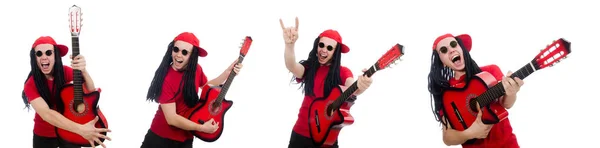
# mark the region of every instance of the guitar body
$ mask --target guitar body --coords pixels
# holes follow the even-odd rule
[[[316,145],[331,146],[337,141],[338,136],[340,132],[343,127],[348,126],[354,123],[354,119],[351,115],[349,111],[351,104],[345,103],[338,109],[340,110],[335,110],[331,113],[327,113],[328,107],[331,104],[342,94],[341,88],[339,86],[333,88],[329,96],[325,98],[318,98],[313,101],[310,106],[309,109],[308,121],[310,134],[313,141]]]
[[[467,129],[477,119],[477,110],[472,109],[469,104],[471,100],[487,91],[490,87],[495,85],[499,82],[494,76],[487,72],[481,72],[468,81],[467,85],[463,89],[447,90],[443,92],[443,97],[444,115],[449,121],[453,129],[460,131]],[[487,106],[481,106],[483,124],[495,124],[507,118],[508,114],[507,110],[499,103],[491,103]]]
[[[108,128],[108,123],[105,117],[97,105],[99,101],[101,89],[85,94],[83,94],[83,103],[85,106],[84,111],[80,113],[76,110],[77,106],[75,99],[74,92],[74,86],[72,83],[66,85],[62,88],[60,93],[63,106],[61,114],[68,119],[74,122],[80,124],[84,124],[92,121],[97,115],[99,118],[95,125],[96,128]],[[59,128],[57,128],[57,133],[60,138],[64,141],[74,145],[78,145],[84,147],[90,147],[90,143],[85,139],[81,136],[75,133]],[[100,138],[100,142],[104,142],[105,139]],[[100,134],[106,135],[108,133],[104,132]],[[100,145],[96,142],[94,142],[95,145]]]
[[[213,142],[220,138],[223,132],[224,128],[224,119],[225,113],[233,106],[233,102],[229,100],[224,100],[215,108],[213,104],[217,100],[218,96],[221,92],[221,86],[214,86],[206,85],[202,88],[202,92],[200,98],[206,103],[203,103],[197,107],[196,106],[189,116],[188,119],[194,122],[199,124],[203,124],[212,118],[214,121],[219,123],[218,128],[215,132],[211,134],[198,131],[192,131],[192,134],[198,138],[206,142]]]

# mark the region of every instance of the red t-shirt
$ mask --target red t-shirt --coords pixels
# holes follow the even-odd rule
[[[477,140],[474,144],[463,144],[462,147],[465,148],[520,148],[517,141],[516,136],[512,131],[512,127],[508,118],[494,125],[490,131],[486,139],[481,139]],[[486,66],[480,67],[482,71],[488,72],[494,76],[498,81],[502,80],[504,76],[500,68],[496,65],[491,64]],[[453,86],[457,85],[460,87],[464,87],[464,83],[465,75],[464,75],[457,80],[453,78],[449,81],[450,85]],[[499,103],[498,101],[494,103]]]
[[[45,137],[57,137],[55,131],[55,127],[44,120],[42,119],[40,115],[36,113],[34,119],[34,134]],[[26,81],[25,85],[24,86],[24,90],[25,94],[28,99],[28,102],[30,102],[41,96],[37,90],[37,88],[34,79],[33,81],[33,76],[30,76]],[[63,64],[64,78],[66,83],[68,83],[73,80],[73,71],[71,67],[64,65]],[[51,95],[49,99],[52,102],[56,102],[55,97],[54,99],[55,94],[53,90],[53,80],[47,80],[47,87],[49,88]],[[54,104],[53,106],[49,106],[49,108],[53,109],[57,108],[56,107],[55,103]]]
[[[181,71],[177,71],[170,67],[169,67],[162,87],[162,91],[159,97],[159,104],[170,103],[176,103],[176,112],[178,113],[183,112],[189,109],[185,103],[182,93],[183,83],[180,83],[185,72]],[[193,135],[190,132],[168,124],[166,120],[165,116],[160,106],[158,106],[155,116],[151,125],[150,130],[159,136],[165,138],[182,142],[189,139],[193,139]],[[198,63],[195,78],[196,90],[197,92],[199,87],[200,87],[207,83],[207,77],[203,72],[202,68]]]
[[[316,97],[312,97],[307,95],[305,95],[304,99],[300,108],[297,120],[293,128],[294,131],[299,134],[306,137],[310,137],[309,129],[307,123],[308,125],[308,113],[310,105],[314,99],[318,98],[323,97],[324,82],[327,76],[328,72],[330,68],[329,66],[320,66],[318,69],[314,78],[314,83],[313,90]],[[346,79],[354,77],[352,73],[347,67],[341,66],[340,69],[340,77],[342,81],[340,85],[345,85]],[[296,79],[297,82],[300,82],[304,79]],[[309,85],[304,87],[310,87]],[[307,69],[307,67],[304,68]]]

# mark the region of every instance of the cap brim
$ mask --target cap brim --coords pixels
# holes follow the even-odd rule
[[[204,48],[200,47],[196,47],[199,49],[199,56],[202,57],[206,57],[207,56],[207,52]]]
[[[59,44],[55,45],[59,48],[59,50],[61,57],[63,57],[68,54],[69,48],[67,46]]]
[[[465,45],[464,49],[465,47],[469,53],[472,47],[472,40],[470,36],[471,35],[466,34],[462,34],[457,36],[455,37],[459,39],[460,39],[463,44],[464,47]]]
[[[350,50],[348,46],[344,44],[341,44],[341,53],[348,53]]]

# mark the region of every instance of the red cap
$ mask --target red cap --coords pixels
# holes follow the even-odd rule
[[[442,40],[449,37],[455,37],[460,39],[465,47],[463,48],[466,48],[468,52],[470,52],[472,45],[472,40],[470,36],[471,35],[466,34],[462,34],[457,36],[452,36],[454,35],[447,33],[449,34],[446,34],[442,35],[437,38],[436,39],[433,44],[433,50],[436,50],[437,46],[438,43]]]
[[[175,37],[173,41],[183,41],[191,44],[195,47],[199,48],[200,49],[199,54],[200,57],[204,57],[207,56],[207,51],[199,46],[199,41],[197,37],[192,33],[188,32],[182,32],[184,33],[180,33],[179,35]]]
[[[63,57],[68,53],[69,48],[66,46],[61,44],[57,44],[53,38],[49,36],[42,36],[35,40],[35,41],[32,46],[32,48],[36,48],[35,47],[41,44],[50,44],[55,46],[59,48],[58,49],[62,58]]]
[[[342,38],[338,32],[338,31],[330,29],[329,29],[327,30],[326,30],[319,35],[319,37],[326,37],[330,38],[334,40],[339,44],[342,46],[341,51],[342,53],[346,53],[350,51],[349,47],[342,43]]]

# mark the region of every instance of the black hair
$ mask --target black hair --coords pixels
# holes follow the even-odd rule
[[[53,82],[53,88],[51,91],[48,87],[47,80],[44,74],[38,66],[37,59],[35,53],[36,52],[33,47],[30,51],[30,65],[31,69],[25,81],[25,85],[31,76],[32,77],[38,92],[51,109],[56,105],[61,105],[59,98],[60,98],[60,88],[66,84],[62,60],[61,54],[58,46],[54,46],[53,54],[54,58],[54,65],[52,70]],[[30,105],[28,99],[23,89],[22,94],[22,98],[26,108],[30,109]],[[55,98],[54,101],[49,101],[52,99],[50,98]],[[52,95],[50,94],[54,94],[54,97]]]
[[[195,85],[196,79],[196,73],[198,60],[199,48],[194,47],[190,54],[190,57],[183,76],[178,88],[177,94],[173,95],[175,96],[182,91],[185,103],[188,107],[192,107],[198,103],[199,99],[196,89],[197,86]],[[173,60],[172,57],[172,49],[174,46],[174,40],[168,46],[168,48],[164,56],[162,61],[156,71],[148,91],[146,101],[150,100],[158,103],[158,98],[161,94],[164,81],[167,73],[169,69]],[[183,84],[183,87],[180,86]]]
[[[442,96],[443,91],[451,87],[449,84],[449,80],[454,77],[454,72],[451,68],[444,66],[437,52],[437,50],[433,50],[432,55],[431,67],[430,72],[428,76],[428,89],[430,93],[430,98],[433,99],[432,110],[438,122],[442,122],[442,118],[439,112],[443,109],[442,102]],[[460,39],[455,37],[460,47],[462,47],[463,53],[463,57],[465,65],[465,80],[469,80],[476,74],[480,73],[481,71],[480,67],[477,64],[471,57],[468,51],[465,47]]]
[[[320,41],[320,37],[317,37],[314,41],[313,47],[306,60],[301,60],[299,63],[303,65],[305,68],[302,81],[300,83],[300,88],[304,87],[303,94],[310,96],[315,96],[313,88],[315,76],[317,71],[320,66],[317,55],[318,45]],[[327,76],[324,82],[324,88],[323,86],[324,92],[323,97],[327,97],[332,89],[344,83],[341,79],[340,75],[341,61],[341,44],[338,43],[335,48],[335,50],[330,62],[331,62]],[[292,81],[293,81],[297,78],[293,76]]]

